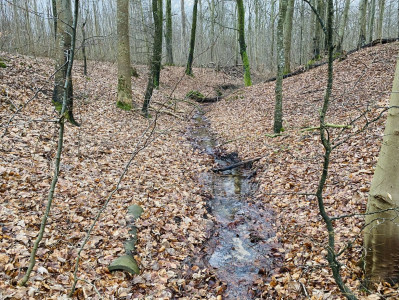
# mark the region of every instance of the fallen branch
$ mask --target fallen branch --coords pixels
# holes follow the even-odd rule
[[[354,126],[350,125],[336,124],[331,124],[327,123],[323,125],[325,126],[323,127],[337,128],[350,129]],[[320,130],[320,126],[316,126],[318,127],[310,127],[301,129],[300,131],[303,132],[311,131],[316,130]]]
[[[180,116],[172,112],[165,110],[158,110],[151,107],[150,106],[149,110],[156,111],[158,113],[162,114],[162,113],[172,116],[181,120],[183,120],[185,119]]]
[[[214,172],[221,172],[233,169],[241,166],[247,164],[257,161],[263,158],[265,156],[260,156],[262,157],[257,157],[255,158],[242,161],[228,166],[220,168],[215,168],[211,170]]]

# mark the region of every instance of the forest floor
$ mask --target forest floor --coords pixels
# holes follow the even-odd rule
[[[189,258],[199,256],[210,233],[209,226],[214,217],[207,210],[208,191],[199,182],[199,175],[215,166],[214,158],[194,147],[187,132],[197,105],[184,98],[189,91],[198,90],[207,97],[216,97],[222,85],[241,86],[241,79],[207,69],[194,69],[195,78],[184,76],[184,68],[166,67],[162,70],[160,90],[155,91],[153,102],[155,110],[150,119],[145,119],[135,112],[125,112],[116,107],[116,64],[89,61],[89,76],[83,76],[81,61],[76,62],[74,75],[75,115],[82,127],[67,126],[59,180],[47,228],[37,256],[37,262],[27,287],[19,287],[15,284],[24,274],[33,242],[37,235],[50,184],[57,139],[57,126],[47,120],[57,119],[51,104],[53,66],[52,60],[0,53],[8,67],[0,69],[0,250],[0,299],[64,299],[70,287],[78,248],[96,214],[116,185],[128,160],[145,139],[152,140],[134,159],[118,191],[111,200],[94,229],[93,235],[83,251],[78,274],[80,279],[75,296],[79,299],[99,299],[97,292],[107,299],[156,299],[187,298],[223,299],[226,283],[217,279],[213,269],[205,265],[188,264]],[[265,134],[272,133],[274,98],[274,82],[258,84],[237,90],[219,102],[207,105],[204,109],[213,133],[218,139],[221,153],[237,152],[241,159],[264,157],[253,165],[256,175],[253,179],[259,186],[255,196],[258,202],[274,212],[275,247],[271,255],[280,261],[279,265],[254,283],[257,297],[267,299],[343,299],[335,284],[325,258],[327,233],[319,215],[315,198],[304,194],[314,194],[321,171],[322,149],[317,131],[300,131],[305,127],[318,126],[318,116],[326,83],[326,65],[284,80],[284,131],[281,136],[272,138]],[[365,211],[367,195],[383,134],[385,115],[369,124],[388,103],[399,45],[394,43],[361,50],[342,61],[335,61],[333,97],[327,119],[328,123],[352,125],[351,129],[334,129],[329,133],[336,142],[345,141],[332,155],[330,174],[324,193],[328,214],[338,215]],[[361,299],[398,298],[398,288],[381,285],[376,293],[368,296],[360,290],[363,275],[359,263],[362,253],[362,217],[340,219],[336,224],[337,249],[344,247],[349,240],[353,242],[352,248],[341,256],[343,278]],[[135,257],[141,267],[141,274],[133,276],[123,272],[110,273],[107,268],[109,263],[124,252],[124,243],[129,237],[126,214],[131,204],[140,204],[145,212],[137,222],[138,242]],[[141,105],[146,82],[146,68],[138,66],[139,78],[133,78],[133,93],[135,101]],[[27,102],[26,106],[9,122],[17,108]]]

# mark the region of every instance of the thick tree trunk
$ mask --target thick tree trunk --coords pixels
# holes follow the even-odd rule
[[[361,1],[360,6],[360,12],[359,25],[359,29],[358,48],[360,48],[365,44],[366,38],[366,20],[367,4],[367,0],[359,0]]]
[[[288,0],[288,4],[284,28],[284,46],[285,60],[284,73],[286,74],[291,73],[291,48],[292,34],[293,16],[294,12],[295,0]]]
[[[350,7],[350,1],[352,0],[346,0],[345,3],[345,5],[342,17],[340,24],[339,31],[338,43],[337,48],[337,52],[342,52],[342,47],[344,36],[345,30],[347,25],[349,9]]]
[[[239,40],[240,52],[244,70],[244,82],[245,86],[251,86],[252,84],[251,79],[250,68],[249,59],[247,53],[247,48],[245,40],[245,13],[244,9],[243,0],[237,0],[238,25]]]
[[[379,14],[377,28],[377,39],[382,39],[383,31],[383,21],[385,6],[385,0],[379,0]]]
[[[389,107],[384,136],[377,164],[371,185],[367,206],[366,227],[364,234],[365,260],[365,266],[366,278],[373,282],[385,281],[392,282],[397,282],[399,279],[399,212],[397,209],[399,206],[399,138],[398,130],[399,126],[399,59],[398,59]]]
[[[69,53],[71,48],[72,26],[72,13],[70,0],[56,0],[56,18],[57,22],[56,35],[56,44],[55,51],[56,59],[55,66],[56,72],[54,77],[55,79],[52,100],[56,110],[61,113],[64,94],[64,85],[66,78]],[[72,75],[70,74],[67,96],[67,100],[65,114],[66,119],[72,124],[78,126],[80,125],[75,120],[73,116],[73,96]]]
[[[118,93],[117,106],[125,110],[131,110],[133,105],[132,100],[131,67],[130,54],[129,31],[129,0],[117,0],[117,25],[118,47],[117,59],[118,63]]]
[[[284,58],[284,46],[283,39],[284,23],[287,7],[287,0],[280,0],[279,5],[279,16],[277,28],[277,76],[275,90],[275,100],[274,123],[274,133],[280,133],[282,129],[282,118],[283,114],[282,107],[282,103],[283,97],[282,92],[283,88]]]
[[[375,0],[371,0],[370,4],[369,17],[369,24],[368,28],[369,33],[368,42],[369,43],[373,41],[374,26],[375,20]]]
[[[193,76],[192,66],[193,62],[194,51],[195,45],[196,32],[197,22],[197,14],[198,0],[194,0],[193,13],[193,18],[191,31],[190,44],[188,59],[185,73],[188,75]]]
[[[173,34],[172,27],[172,17],[171,0],[166,0],[166,31],[165,35],[166,49],[166,64],[171,65],[175,64],[174,63],[173,57],[172,36],[173,38],[172,32]]]

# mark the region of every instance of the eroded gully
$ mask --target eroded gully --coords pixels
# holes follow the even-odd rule
[[[223,281],[227,286],[223,296],[224,299],[252,299],[258,296],[257,281],[262,277],[267,276],[273,265],[272,256],[270,252],[271,247],[268,241],[274,235],[271,224],[272,220],[272,214],[270,210],[264,208],[262,204],[256,202],[253,195],[257,187],[249,178],[254,174],[250,166],[243,166],[231,170],[218,173],[210,171],[200,175],[200,180],[205,190],[211,194],[208,204],[210,212],[214,217],[215,223],[210,237],[205,248],[204,263],[213,268],[219,280]],[[209,125],[204,112],[197,112],[193,118],[191,127],[189,131],[190,138],[197,149],[211,156],[221,168],[237,162],[238,158],[236,154],[220,155],[217,150],[217,142],[210,132]]]

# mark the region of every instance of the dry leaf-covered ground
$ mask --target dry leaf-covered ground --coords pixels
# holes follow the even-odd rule
[[[83,124],[80,128],[67,126],[60,178],[56,191],[54,204],[32,277],[27,287],[16,287],[16,280],[24,274],[32,244],[38,232],[52,174],[52,162],[56,147],[57,127],[51,122],[56,116],[50,103],[52,88],[51,74],[53,69],[51,60],[0,53],[8,67],[0,70],[0,111],[1,135],[17,107],[29,100],[39,88],[44,87],[10,123],[8,132],[0,141],[0,299],[55,299],[64,297],[69,290],[78,246],[96,214],[117,182],[128,159],[151,122],[132,112],[125,112],[116,108],[116,66],[110,63],[89,62],[89,77],[82,76],[81,63],[77,62],[74,78],[76,118]],[[80,279],[76,295],[79,299],[98,298],[94,286],[105,299],[216,298],[223,292],[224,285],[214,280],[212,270],[203,266],[192,265],[189,257],[198,255],[206,238],[208,218],[203,188],[198,184],[198,175],[212,165],[212,160],[193,148],[186,135],[190,114],[196,107],[186,102],[168,103],[168,97],[182,99],[190,90],[199,90],[206,96],[215,96],[215,87],[226,84],[240,85],[240,80],[210,70],[194,69],[195,78],[183,76],[184,68],[166,67],[161,74],[161,86],[154,96],[155,103],[163,103],[152,141],[135,159],[123,181],[121,189],[115,194],[94,230],[92,238],[83,252],[78,274]],[[325,85],[326,67],[321,67],[284,81],[284,135],[273,139],[264,135],[272,129],[274,83],[260,84],[237,91],[225,100],[207,107],[207,116],[226,152],[237,151],[241,158],[266,156],[256,164],[259,187],[256,197],[276,213],[275,229],[280,246],[275,256],[283,258],[283,264],[272,276],[256,283],[264,298],[306,298],[306,294],[315,299],[341,299],[325,261],[325,230],[318,214],[314,198],[297,194],[314,192],[320,174],[321,150],[316,132],[300,132],[301,127],[318,126],[317,118]],[[398,43],[362,50],[335,64],[334,95],[328,115],[328,123],[346,124],[356,119],[350,131],[333,130],[332,135],[340,141],[365,125],[364,110],[368,119],[378,114],[378,106],[386,106],[391,89]],[[363,212],[383,130],[383,117],[365,131],[350,139],[334,152],[325,198],[329,213],[336,215],[351,212]],[[138,223],[138,245],[135,257],[140,264],[142,274],[132,277],[121,272],[109,273],[106,266],[124,251],[123,243],[129,236],[126,221],[127,206],[139,203],[146,211]],[[352,249],[341,258],[345,280],[354,290],[358,288],[362,274],[357,262],[361,256],[361,235],[362,217],[336,222],[338,247],[356,237]],[[133,92],[136,102],[141,103],[146,82],[145,67],[137,67],[141,76],[133,81]],[[397,294],[395,290],[381,287],[381,291]]]
[[[319,215],[315,197],[299,194],[314,193],[321,173],[322,151],[318,131],[300,131],[301,128],[318,126],[318,114],[321,108],[326,82],[327,65],[284,80],[284,134],[275,138],[266,137],[265,133],[272,133],[274,101],[274,83],[260,84],[237,91],[227,99],[214,105],[208,115],[211,125],[228,151],[237,151],[243,159],[265,156],[256,166],[258,170],[256,179],[260,186],[257,197],[276,212],[276,230],[281,246],[280,253],[284,259],[283,265],[269,283],[263,284],[264,294],[277,298],[306,298],[306,294],[318,298],[333,299],[342,297],[338,292],[327,264],[325,247],[327,236],[325,227]],[[385,117],[371,123],[366,130],[349,138],[350,135],[362,129],[368,122],[377,117],[388,103],[399,47],[398,42],[362,50],[339,62],[334,62],[334,82],[333,95],[327,118],[327,123],[340,124],[353,124],[351,130],[331,129],[330,133],[336,144],[345,142],[333,152],[328,181],[324,192],[327,211],[331,216],[335,216],[365,211],[368,192],[383,133]],[[362,254],[362,240],[361,229],[364,224],[362,217],[356,217],[335,221],[337,249],[341,249],[351,240],[354,246],[340,258],[343,265],[342,273],[348,285],[358,294],[362,273],[358,263]],[[397,289],[386,289],[381,286],[380,290],[396,300],[399,296]]]
[[[67,125],[60,177],[46,232],[38,254],[38,260],[27,288],[15,287],[16,280],[22,276],[27,265],[30,250],[38,231],[47,196],[52,173],[52,160],[56,152],[57,129],[54,123],[44,121],[57,118],[50,103],[52,87],[50,76],[53,70],[52,60],[19,56],[2,53],[8,67],[0,70],[1,117],[1,135],[17,107],[28,101],[40,87],[38,94],[11,122],[7,134],[1,138],[0,151],[0,225],[0,298],[12,299],[43,298],[53,299],[65,295],[69,288],[78,246],[98,211],[117,182],[128,159],[153,118],[148,121],[136,113],[122,111],[116,108],[116,66],[109,63],[89,63],[90,76],[86,78],[81,73],[81,65],[77,63],[74,77],[75,101],[75,114],[82,126],[78,128]],[[115,194],[94,230],[93,236],[82,254],[78,276],[88,282],[80,281],[77,294],[81,299],[95,297],[94,285],[105,298],[132,298],[185,296],[189,298],[202,297],[216,297],[218,290],[204,282],[210,271],[198,266],[188,266],[186,259],[196,253],[205,239],[207,216],[202,188],[198,185],[197,176],[212,163],[209,158],[195,151],[185,136],[190,114],[196,106],[179,101],[173,116],[162,113],[158,119],[152,142],[135,159],[123,181],[121,189]],[[167,96],[182,98],[191,90],[199,90],[205,95],[215,95],[214,87],[235,81],[223,74],[194,68],[195,78],[183,76],[184,68],[165,68],[162,72],[160,91],[155,91],[154,100],[160,103],[167,102]],[[136,257],[142,268],[140,276],[130,277],[121,272],[110,274],[107,269],[109,263],[124,252],[123,244],[129,237],[125,219],[128,205],[140,204],[146,211],[138,223],[138,244]],[[141,76],[133,82],[135,101],[141,103],[146,81],[145,67],[138,67]],[[162,111],[171,111],[166,107],[162,107]]]

